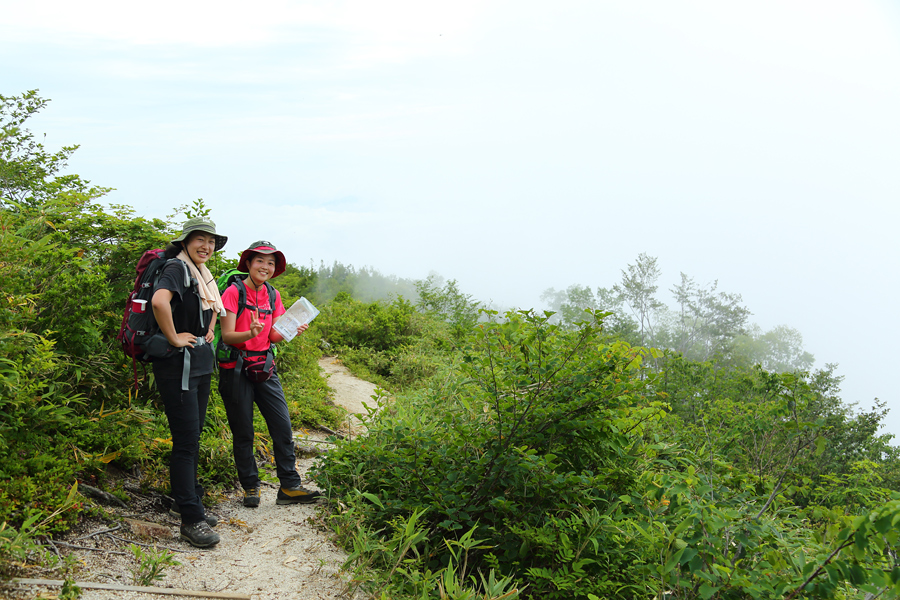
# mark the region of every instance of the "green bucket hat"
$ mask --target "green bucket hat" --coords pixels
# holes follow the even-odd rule
[[[213,221],[205,217],[196,217],[186,221],[183,225],[182,234],[178,237],[172,240],[171,243],[181,245],[184,240],[188,237],[191,232],[196,231],[201,231],[215,235],[215,251],[218,252],[224,247],[228,240],[227,236],[220,235],[216,233],[216,227]]]

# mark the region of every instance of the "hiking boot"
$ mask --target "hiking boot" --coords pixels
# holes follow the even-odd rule
[[[205,513],[205,519],[206,523],[211,527],[215,527],[218,523],[218,518],[214,515],[210,513]],[[169,511],[169,515],[176,518],[180,519],[181,517],[180,509],[174,504]]]
[[[185,541],[189,542],[192,546],[203,548],[212,546],[216,544],[220,541],[220,536],[212,530],[206,521],[202,521],[188,525],[182,525],[180,529],[180,538]]]
[[[259,506],[260,500],[260,492],[259,487],[244,489],[243,506],[248,507],[254,508]]]
[[[301,486],[288,487],[290,488],[281,487],[277,493],[276,504],[281,505],[300,503],[304,504],[309,503],[314,503],[319,498],[323,496],[322,492],[309,490]]]

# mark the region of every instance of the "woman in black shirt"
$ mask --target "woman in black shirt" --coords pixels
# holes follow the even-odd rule
[[[172,347],[182,350],[170,357],[154,360],[153,368],[157,386],[164,405],[172,437],[173,448],[170,460],[170,480],[174,505],[171,512],[181,517],[181,538],[198,547],[209,547],[219,542],[219,535],[209,527],[217,523],[214,517],[206,515],[201,501],[204,491],[197,479],[200,432],[205,421],[214,361],[212,346],[216,317],[225,313],[215,280],[204,263],[225,245],[227,237],[216,234],[215,224],[207,218],[197,217],[184,222],[182,234],[166,248],[166,257],[170,259],[162,270],[151,300],[154,315],[162,333]]]

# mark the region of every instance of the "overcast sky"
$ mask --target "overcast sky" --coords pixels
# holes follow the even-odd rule
[[[900,436],[896,365],[900,164],[900,5],[884,0],[624,1],[273,1],[255,5],[232,1],[159,0],[151,4],[90,0],[80,2],[0,0],[0,94],[15,95],[36,87],[52,104],[29,125],[51,148],[80,143],[69,169],[96,184],[115,188],[108,201],[133,206],[141,216],[164,217],[175,207],[204,197],[229,245],[229,256],[260,237],[272,240],[297,264],[339,261],[411,279],[436,271],[482,301],[539,309],[546,287],[611,286],[642,251],[659,258],[663,300],[681,272],[741,295],[763,330],[783,323],[801,331],[819,366],[838,362],[846,401],[868,408],[877,396],[894,408],[887,430]]]

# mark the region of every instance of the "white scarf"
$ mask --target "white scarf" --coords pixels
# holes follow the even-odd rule
[[[221,316],[225,316],[226,312],[214,278],[205,263],[201,263],[198,268],[190,258],[186,251],[182,250],[176,257],[185,263],[193,276],[198,282],[198,290],[201,300],[203,310],[211,309]]]

